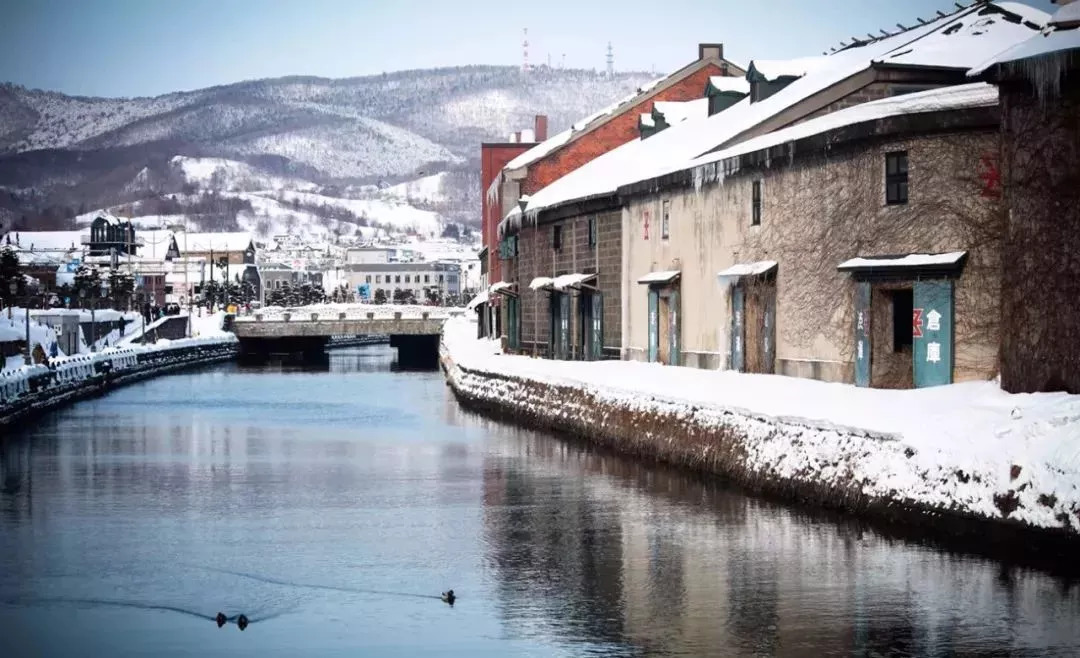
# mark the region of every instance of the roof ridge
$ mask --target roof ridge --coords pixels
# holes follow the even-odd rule
[[[895,23],[899,30],[891,33],[883,29],[879,30],[882,36],[876,36],[867,32],[867,39],[853,36],[850,44],[840,41],[839,45],[821,53],[826,56],[868,45],[909,32],[941,19],[952,17],[958,17],[962,12],[972,9],[977,6],[991,4],[991,0],[974,0],[970,5],[965,6],[955,1],[957,9],[947,13],[937,9],[937,16],[928,20],[916,16],[918,23],[910,26],[905,26],[900,23]],[[899,46],[898,48],[906,46],[934,33],[936,29],[913,40]]]

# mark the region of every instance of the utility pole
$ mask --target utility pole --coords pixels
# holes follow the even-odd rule
[[[614,56],[612,43],[609,41],[607,45],[607,53],[606,58],[607,70],[607,74],[609,78],[614,78]]]

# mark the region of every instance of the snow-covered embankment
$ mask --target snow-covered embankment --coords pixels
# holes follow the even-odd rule
[[[726,477],[751,489],[801,501],[957,534],[980,533],[991,523],[999,528],[1039,532],[1070,543],[1080,540],[1080,397],[1061,394],[1009,395],[991,381],[909,391],[884,391],[784,377],[698,370],[632,362],[564,362],[501,354],[493,342],[475,339],[475,325],[458,318],[447,323],[440,355],[450,385],[464,404],[535,427],[566,432],[629,455],[659,460]]]

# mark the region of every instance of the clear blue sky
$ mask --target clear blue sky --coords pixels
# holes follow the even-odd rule
[[[916,16],[931,17],[937,9],[955,8],[951,0],[559,0],[510,2],[453,0],[4,0],[0,18],[0,80],[78,95],[117,96],[153,95],[251,79],[296,74],[345,77],[408,69],[470,64],[521,64],[523,27],[529,27],[530,61],[558,65],[565,53],[566,66],[603,69],[607,41],[612,41],[617,69],[672,71],[696,56],[697,42],[723,41],[727,57],[744,64],[751,58],[783,58],[817,54],[847,37],[913,24]],[[1023,0],[1042,9],[1052,10],[1051,0]]]

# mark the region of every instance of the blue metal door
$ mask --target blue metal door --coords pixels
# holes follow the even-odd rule
[[[869,387],[871,380],[871,329],[870,325],[871,291],[871,284],[867,282],[855,282],[855,384],[860,387]]]
[[[744,326],[745,292],[741,286],[736,285],[731,290],[732,295],[731,340],[730,350],[731,356],[731,370],[742,372],[745,366],[744,349]]]
[[[648,362],[654,362],[658,361],[659,345],[659,292],[654,288],[650,287],[648,294],[649,315],[648,324]]]
[[[570,312],[571,303],[570,295],[566,294],[559,294],[559,322],[560,326],[559,335],[559,352],[557,358],[562,359],[570,359]]]
[[[913,288],[914,307],[913,312],[913,374],[916,388],[952,384],[953,362],[953,281],[943,280],[915,281]]]
[[[590,295],[591,307],[591,339],[589,343],[591,346],[590,358],[594,360],[602,358],[603,352],[603,301],[602,294],[597,291]]]
[[[679,332],[681,324],[679,309],[679,291],[676,289],[672,289],[669,294],[668,298],[669,320],[669,361],[670,365],[681,365],[680,351]]]

